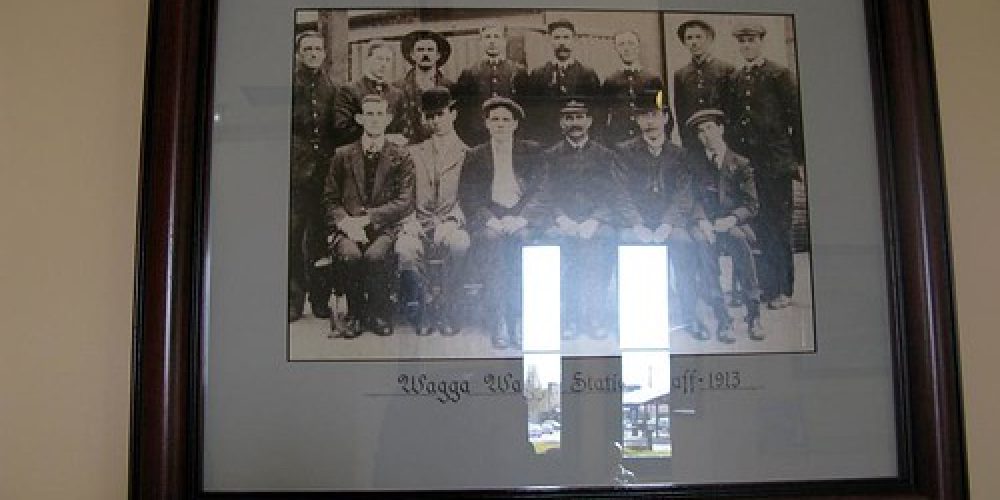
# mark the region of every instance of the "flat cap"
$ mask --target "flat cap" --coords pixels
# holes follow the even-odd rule
[[[440,111],[456,103],[447,87],[437,86],[422,92],[420,96],[420,107],[421,111],[426,113]]]
[[[766,30],[761,23],[754,22],[739,22],[733,27],[732,36],[737,37],[743,35],[757,35],[762,37],[766,35]]]
[[[525,117],[525,111],[518,103],[506,97],[500,96],[495,96],[484,101],[481,107],[483,113],[486,114],[491,110],[498,107],[504,107],[510,110],[511,112],[517,120],[523,120]]]
[[[715,109],[702,109],[691,115],[685,122],[685,127],[690,128],[694,128],[701,124],[709,121],[713,121],[720,124],[725,120],[725,114],[721,110]]]
[[[568,29],[574,33],[576,33],[576,29],[574,24],[569,20],[565,18],[561,18],[551,22],[547,26],[548,33],[549,33],[558,28],[564,28]]]

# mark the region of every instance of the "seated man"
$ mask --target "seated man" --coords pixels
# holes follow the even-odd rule
[[[593,123],[593,118],[587,102],[579,98],[570,98],[560,109],[559,123],[564,137],[547,151],[545,178],[538,199],[546,214],[543,224],[546,238],[559,244],[561,248],[562,274],[561,286],[563,338],[569,341],[582,331],[594,338],[602,338],[615,329],[614,309],[611,305],[610,286],[615,263],[619,228],[635,218],[622,183],[620,163],[615,153],[590,138],[589,132]]]
[[[685,124],[696,136],[703,149],[690,151],[690,158],[696,195],[695,217],[698,225],[697,237],[704,240],[714,252],[711,258],[705,260],[701,276],[706,300],[715,308],[719,325],[716,335],[721,342],[732,343],[732,321],[725,307],[720,306],[723,300],[719,280],[718,254],[724,253],[732,256],[733,272],[746,298],[746,321],[749,338],[753,340],[763,340],[760,323],[760,293],[756,268],[751,249],[752,233],[749,224],[758,211],[758,203],[753,170],[748,160],[729,149],[724,138],[724,112],[707,108],[694,113]]]
[[[334,256],[342,262],[345,293],[348,301],[348,312],[345,316],[333,315],[331,323],[334,336],[351,338],[360,335],[364,329],[370,329],[380,335],[392,334],[392,309],[389,298],[393,269],[388,259],[401,220],[412,210],[413,182],[412,162],[404,148],[386,140],[385,130],[391,118],[387,100],[378,94],[362,97],[360,113],[354,118],[363,129],[361,139],[336,149],[326,181],[324,199],[330,236],[330,247]]]
[[[634,120],[638,127],[640,136],[621,143],[617,147],[623,162],[623,181],[638,217],[622,238],[628,243],[668,244],[674,286],[672,291],[678,305],[677,314],[671,316],[671,323],[701,339],[707,338],[696,312],[699,259],[705,254],[701,244],[697,243],[691,238],[693,201],[691,174],[684,151],[669,141],[670,114],[662,104],[662,95],[657,87],[650,86],[638,95],[634,103]],[[727,313],[721,302],[711,305],[722,308],[720,313]]]
[[[460,328],[453,310],[463,290],[461,280],[465,257],[470,245],[469,235],[462,229],[464,217],[457,199],[461,171],[467,148],[454,131],[454,122],[456,117],[455,102],[447,88],[437,87],[422,92],[420,105],[424,120],[431,134],[431,138],[409,147],[413,164],[415,195],[415,211],[405,221],[395,246],[401,273],[402,293],[407,315],[419,334],[430,334],[436,332],[446,335],[457,334]],[[423,330],[424,305],[429,305],[430,320],[427,330]]]
[[[542,176],[541,147],[535,142],[514,139],[514,133],[525,116],[523,108],[517,102],[505,97],[499,96],[486,99],[481,106],[486,129],[491,139],[467,152],[462,171],[459,196],[472,238],[476,264],[484,285],[485,306],[488,312],[488,323],[494,347],[501,348],[520,346],[521,287],[521,247],[530,240],[532,231],[528,207],[538,188]]]

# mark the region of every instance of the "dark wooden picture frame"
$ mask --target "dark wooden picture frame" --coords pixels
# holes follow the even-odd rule
[[[968,497],[945,195],[926,0],[870,0],[866,2],[879,154],[896,372],[900,438],[900,478],[892,480],[859,480],[591,490],[425,492],[404,497],[536,496],[575,497],[685,497],[712,496],[741,497],[956,499]],[[136,278],[130,480],[130,499],[199,498],[315,498],[327,496],[321,493],[221,494],[201,491],[201,346],[203,259],[206,236],[209,132],[217,2],[210,0],[152,0],[150,9]]]

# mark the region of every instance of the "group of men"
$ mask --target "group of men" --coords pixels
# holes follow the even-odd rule
[[[672,323],[703,341],[711,337],[696,310],[699,299],[710,306],[716,318],[715,338],[724,343],[734,343],[732,320],[719,283],[719,256],[730,255],[750,339],[761,340],[760,302],[773,309],[785,307],[792,292],[791,182],[801,169],[797,89],[788,70],[761,56],[762,25],[741,23],[733,30],[746,64],[740,69],[713,58],[709,49],[716,33],[702,19],[683,22],[676,34],[693,55],[690,63],[674,73],[675,105],[683,148],[670,142],[673,123],[662,79],[641,67],[639,35],[628,30],[613,37],[622,67],[603,81],[574,54],[578,34],[573,23],[562,18],[547,25],[554,58],[532,71],[507,57],[507,28],[489,22],[479,30],[484,57],[452,82],[439,70],[452,54],[449,42],[442,34],[420,29],[402,38],[402,54],[411,67],[398,83],[387,79],[393,60],[392,49],[378,40],[367,45],[362,76],[349,85],[335,86],[322,68],[326,53],[323,34],[310,30],[297,35],[293,104],[289,285],[289,320],[298,320],[308,297],[314,316],[331,319],[331,336],[353,338],[368,330],[382,336],[393,334],[394,294],[418,334],[457,335],[464,316],[456,309],[466,299],[468,283],[484,284],[479,297],[494,346],[501,348],[520,345],[521,247],[532,244],[559,244],[562,254],[562,337],[612,335],[617,324],[610,286],[620,244],[666,244],[669,248],[673,295],[679,304]],[[329,303],[333,287],[347,296],[347,314],[332,314]]]

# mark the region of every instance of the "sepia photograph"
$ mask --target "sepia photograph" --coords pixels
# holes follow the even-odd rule
[[[293,51],[288,238],[288,358],[293,361],[445,359],[618,356],[641,352],[671,354],[748,354],[815,351],[806,173],[793,16],[529,9],[428,9],[296,10]]]

